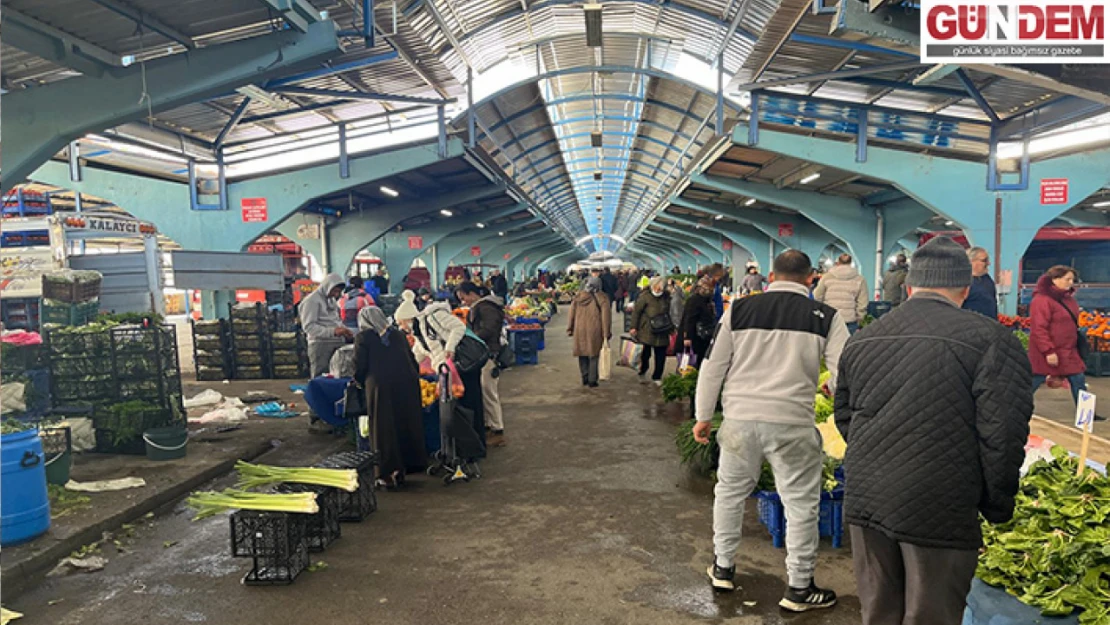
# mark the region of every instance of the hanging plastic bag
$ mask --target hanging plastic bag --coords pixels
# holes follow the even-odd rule
[[[666,353],[666,356],[671,357],[676,355],[676,344],[677,334],[672,332],[669,336],[669,341]]]
[[[622,344],[621,355],[619,361],[619,365],[633,368],[638,368],[642,355],[643,345],[632,340],[625,340]]]
[[[599,380],[609,380],[611,376],[612,366],[612,355],[608,340],[606,340],[603,345],[599,353],[598,372],[598,376]]]
[[[445,362],[446,365],[449,371],[449,378],[451,395],[455,398],[461,398],[465,393],[465,387],[457,368],[453,360],[449,358]]]
[[[679,357],[678,362],[678,370],[681,374],[686,368],[695,368],[697,365],[697,356],[691,349],[687,348]]]

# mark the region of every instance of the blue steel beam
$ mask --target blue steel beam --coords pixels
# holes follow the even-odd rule
[[[638,244],[655,249],[661,253],[665,253],[677,259],[685,268],[698,269],[702,264],[700,251],[695,254],[695,249],[685,242],[666,239],[645,230],[635,240]]]
[[[718,262],[725,263],[728,254],[724,251],[720,234],[695,226],[691,229],[684,228],[682,224],[673,225],[655,221],[648,227],[672,233],[676,236],[686,237],[686,240],[696,240],[701,242],[701,248],[707,257],[707,263]]]
[[[122,65],[119,55],[11,9],[5,7],[3,42],[23,51],[56,64],[79,72],[87,76],[101,76],[108,70]]]
[[[1001,248],[993,251],[997,270],[1016,277],[1020,276],[1020,260],[1038,230],[1096,191],[1110,184],[1110,147],[1035,162],[1030,165],[1029,177],[1032,181],[1056,178],[1069,179],[1069,200],[1065,204],[1047,205],[1040,203],[1039,184],[1030,184],[1027,190],[989,191],[985,182],[986,165],[979,163],[872,146],[870,158],[864,163],[854,162],[852,145],[829,139],[801,136],[763,129],[759,149],[889,182],[932,211],[962,225],[974,244],[992,248],[995,238],[995,201],[1002,201]],[[1003,309],[1010,312],[1016,311],[1016,297],[1012,291],[1003,294]],[[747,128],[738,126],[733,132],[733,143],[745,145],[748,138]]]
[[[342,98],[353,100],[364,100],[428,105],[437,106],[458,101],[454,98],[448,99],[440,99],[398,95],[361,91],[346,91],[335,89],[312,88],[287,85],[269,86],[269,90],[280,93],[313,97]]]
[[[1084,120],[1110,111],[1110,107],[1100,103],[1093,102],[1072,96],[1065,96],[1050,101],[1027,112],[1002,120],[998,127],[998,135],[1000,139],[1018,138],[1048,131]]]
[[[32,180],[111,201],[135,217],[155,224],[162,233],[186,249],[216,251],[241,251],[253,241],[320,197],[334,194],[400,173],[426,167],[440,161],[433,144],[407,146],[388,152],[352,158],[350,162],[350,179],[340,179],[335,163],[327,163],[293,172],[270,175],[228,184],[229,204],[238,208],[243,198],[266,198],[269,219],[262,223],[244,223],[238,210],[214,211],[180,210],[189,205],[189,188],[186,184],[84,166],[82,182],[70,181],[68,164],[56,161],[47,162],[31,175]],[[453,138],[450,144],[452,158],[465,154],[463,142]],[[424,208],[410,205],[407,213],[381,229],[387,229]]]
[[[705,212],[712,215],[721,214],[752,226],[786,248],[799,249],[814,257],[836,236],[801,215],[776,214],[739,207],[728,207],[675,197],[669,201],[673,204]],[[794,234],[788,234],[783,230],[783,226],[788,226]]]
[[[307,34],[287,31],[210,47],[162,58],[107,74],[102,78],[83,77],[62,81],[46,86],[7,94],[4,101],[5,131],[3,191],[23,181],[30,173],[73,140],[88,132],[101,130],[142,118],[150,111],[157,113],[302,67],[313,65],[340,52],[333,22],[321,22],[312,26]],[[148,93],[150,98],[141,101],[135,97],[135,93]]]
[[[999,117],[993,108],[963,69],[956,70],[956,76],[964,86],[970,96],[989,119],[995,124],[999,123]]]
[[[228,136],[242,119],[251,101],[250,97],[244,97],[216,138],[213,144],[215,150],[219,150],[223,146],[224,142]]]
[[[773,87],[778,87],[832,80],[841,80],[883,73],[919,68],[921,63],[917,60],[907,60],[877,65],[809,74],[777,79],[744,83],[728,86],[732,92],[740,92]]]
[[[320,12],[307,0],[261,0],[280,15],[290,27],[302,33],[306,32],[311,25],[320,21]]]
[[[770,238],[763,232],[754,227],[716,220],[709,220],[708,225],[685,215],[664,212],[663,217],[676,222],[695,227],[699,224],[714,231],[724,234],[736,245],[740,246],[747,250],[753,258],[758,258],[767,249]]]
[[[343,63],[325,63],[322,67],[270,80],[265,85],[267,89],[330,76],[354,70],[362,69],[380,63],[397,59],[399,55],[397,51],[390,51]]]

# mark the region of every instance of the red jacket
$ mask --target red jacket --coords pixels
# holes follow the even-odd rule
[[[1073,294],[1075,290],[1063,291],[1056,287],[1048,276],[1042,276],[1038,282],[1030,306],[1031,328],[1029,358],[1034,375],[1068,376],[1085,372],[1086,366],[1077,349],[1077,323],[1073,316],[1078,319],[1079,307]],[[1051,354],[1056,354],[1059,361],[1056,367],[1049,366],[1046,357]]]

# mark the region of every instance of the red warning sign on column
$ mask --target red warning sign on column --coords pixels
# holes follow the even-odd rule
[[[242,221],[245,223],[268,222],[268,215],[267,202],[265,198],[241,198],[241,211]]]
[[[510,253],[506,253],[503,257],[504,260],[508,260],[511,258],[511,254]]]
[[[420,236],[408,236],[408,248],[411,250],[416,250],[423,249],[423,238]]]
[[[1054,178],[1052,179],[1042,179],[1040,190],[1040,203],[1043,205],[1068,204],[1068,197],[1069,179],[1063,178]]]
[[[722,247],[724,251],[729,251],[733,248],[733,244],[730,240],[726,239],[722,241]]]
[[[793,224],[789,223],[780,223],[778,227],[779,237],[790,237],[794,236],[794,229]]]
[[[473,246],[469,249],[472,257],[477,257],[481,256],[481,250],[480,246]]]

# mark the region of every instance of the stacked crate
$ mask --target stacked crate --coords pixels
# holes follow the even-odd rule
[[[230,351],[230,343],[227,320],[217,319],[215,320],[193,320],[192,325],[195,370],[197,381],[214,381],[227,379],[231,378],[229,357]]]
[[[65,328],[51,328],[45,333],[44,352],[51,371],[50,381],[52,402],[56,410],[83,407],[91,409],[97,438],[97,451],[109,453],[144,453],[143,432],[147,429],[185,423],[175,327],[171,325],[124,325],[92,331],[76,331]]]
[[[281,379],[298,378],[308,378],[310,373],[308,366],[307,344],[304,333],[298,328],[292,331],[282,332],[273,332],[270,338],[270,361],[272,365],[272,377]]]
[[[263,379],[272,377],[272,364],[270,360],[270,319],[266,309],[260,302],[252,305],[230,305],[230,324],[232,379]]]

